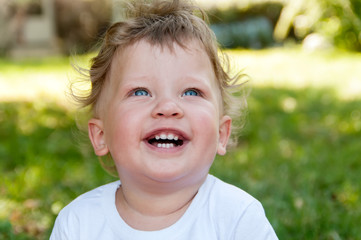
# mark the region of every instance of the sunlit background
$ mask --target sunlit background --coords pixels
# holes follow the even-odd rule
[[[224,157],[217,157],[211,172],[222,179],[236,185],[249,192],[263,203],[267,215],[280,239],[361,239],[361,199],[361,156],[361,0],[197,0],[198,4],[209,13],[209,22],[223,49],[230,56],[233,73],[241,70],[248,75],[250,80],[247,84],[248,106],[247,123],[239,139],[239,145]],[[97,44],[110,24],[123,18],[123,11],[119,0],[0,0],[0,239],[48,239],[54,220],[60,209],[81,193],[115,179],[103,170],[87,144],[86,136],[78,130],[77,124],[82,117],[69,96],[69,82],[80,77],[71,65],[87,68],[89,59],[96,54]]]

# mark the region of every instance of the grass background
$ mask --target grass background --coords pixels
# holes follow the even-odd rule
[[[212,174],[247,191],[263,203],[267,215],[280,239],[361,239],[360,173],[361,169],[360,144],[361,134],[361,55],[337,51],[317,53],[308,53],[296,48],[253,51],[229,51],[234,67],[241,68],[251,77],[248,119],[237,148],[230,150],[226,156],[217,158],[211,170]],[[66,97],[67,79],[74,77],[68,58],[48,58],[50,59],[18,61],[0,60],[0,168],[1,174],[0,197],[0,239],[48,239],[56,215],[60,209],[81,193],[100,185],[115,180],[102,170],[91,150],[83,144],[83,136],[79,133],[75,122],[78,112]],[[85,63],[89,56],[83,56],[75,61]]]

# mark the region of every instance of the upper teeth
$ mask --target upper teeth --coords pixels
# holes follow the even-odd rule
[[[163,140],[169,139],[167,140],[178,140],[178,136],[174,136],[173,134],[167,134],[161,133],[163,134],[157,135],[155,137],[156,140],[162,139]]]

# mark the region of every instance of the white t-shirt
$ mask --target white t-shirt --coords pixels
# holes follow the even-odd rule
[[[253,240],[278,239],[272,227],[266,217],[262,206],[257,200],[242,190],[236,187],[222,181],[209,174],[206,180],[199,190],[197,194],[183,216],[174,224],[164,229],[157,231],[142,231],[131,228],[119,215],[115,204],[115,193],[120,184],[119,180],[97,188],[80,196],[63,209],[57,217],[50,239],[53,240],[79,239],[83,240],[100,239],[111,240],[116,239],[133,240],[158,240],[162,239],[173,240],[186,240],[197,239],[201,240],[224,239],[248,239]]]

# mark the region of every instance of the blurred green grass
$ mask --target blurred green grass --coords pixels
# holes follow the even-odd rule
[[[248,124],[240,141],[240,147],[229,153],[225,158],[217,160],[212,168],[212,172],[219,177],[236,185],[251,193],[263,203],[267,214],[280,239],[360,239],[361,231],[358,225],[361,221],[360,186],[361,156],[360,158],[361,116],[361,100],[347,101],[341,101],[332,89],[320,89],[308,88],[299,90],[267,88],[255,88],[249,99],[249,115]]]
[[[361,96],[354,92],[349,93],[343,87],[359,79],[357,75],[360,56],[346,53],[312,54],[282,50],[269,50],[254,52],[231,52],[232,57],[252,78],[252,90],[249,97],[249,112],[247,124],[239,141],[239,146],[231,151],[224,157],[217,157],[210,173],[247,191],[262,202],[268,216],[280,239],[360,239],[361,233],[359,226],[361,221],[360,186],[361,159],[359,155],[361,134]],[[0,84],[6,85],[16,76],[15,85],[8,85],[6,97],[0,100],[0,169],[1,173],[0,198],[0,239],[48,239],[53,222],[59,210],[81,193],[115,179],[102,170],[92,152],[83,141],[86,137],[79,133],[75,121],[78,112],[63,101],[63,88],[50,89],[47,93],[23,98],[16,90],[8,87],[21,87],[22,81],[37,82],[33,87],[41,89],[49,85],[35,78],[41,74],[44,81],[61,83],[66,88],[67,74],[70,70],[69,59],[60,58],[51,60],[15,62],[0,60],[0,68],[7,71],[0,71]],[[308,82],[298,85],[294,78],[303,79]],[[329,71],[320,70],[330,66]],[[9,94],[16,97],[9,99]]]

